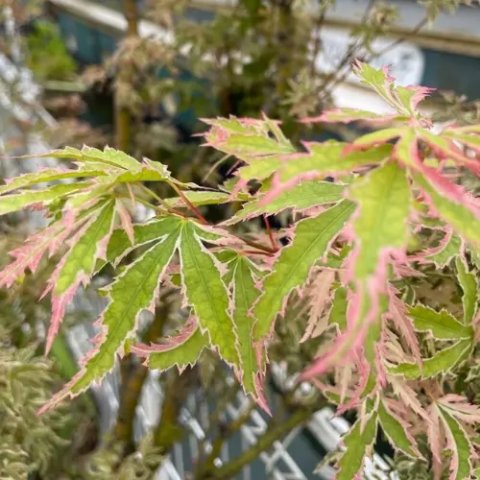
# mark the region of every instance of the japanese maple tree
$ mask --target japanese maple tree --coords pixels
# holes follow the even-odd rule
[[[356,70],[362,81],[383,99],[392,113],[382,115],[351,109],[329,111],[303,122],[358,122],[373,129],[350,143],[333,140],[295,145],[282,133],[279,123],[269,119],[222,118],[207,120],[206,144],[238,160],[234,176],[215,190],[176,180],[164,165],[145,158],[140,161],[116,149],[66,148],[45,155],[68,161],[65,168],[47,169],[13,178],[0,188],[0,214],[6,214],[30,207],[43,208],[49,224],[11,253],[13,260],[0,274],[0,286],[9,287],[28,271],[34,273],[43,257],[59,257],[44,292],[51,295],[52,315],[46,341],[47,352],[60,327],[68,305],[78,288],[86,285],[109,264],[117,271],[111,284],[103,290],[109,301],[98,321],[99,332],[77,375],[41,409],[48,410],[69,396],[77,395],[102,378],[113,368],[116,356],[134,351],[153,369],[184,368],[195,363],[204,349],[214,350],[234,371],[245,392],[267,411],[269,407],[263,386],[276,319],[286,311],[291,293],[297,290],[312,311],[303,341],[322,335],[317,359],[299,375],[299,381],[311,381],[342,411],[355,409],[358,420],[344,439],[345,448],[338,461],[338,480],[351,480],[359,474],[380,428],[398,452],[431,463],[435,478],[449,471],[449,479],[469,479],[478,467],[478,432],[480,409],[465,387],[470,369],[478,362],[478,269],[480,265],[480,200],[463,186],[465,179],[480,175],[480,126],[434,125],[418,106],[430,90],[396,85],[387,72],[359,63]],[[141,312],[153,309],[160,292],[167,287],[179,290],[188,319],[183,328],[156,344],[141,344],[134,335]],[[432,271],[451,270],[461,294],[462,308],[447,309],[420,302],[419,281]],[[275,215],[289,209],[294,219],[288,228],[253,236],[238,226],[256,217]],[[201,214],[202,206],[229,203],[241,205],[231,217],[217,225],[209,224]],[[146,205],[156,215],[143,224],[134,222],[136,204]],[[162,198],[144,183],[161,181],[169,195]]]

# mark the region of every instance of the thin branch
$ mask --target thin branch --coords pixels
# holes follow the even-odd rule
[[[222,479],[233,478],[247,465],[257,458],[263,452],[268,449],[276,442],[295,428],[305,423],[310,418],[314,411],[313,409],[301,406],[297,408],[287,419],[279,423],[271,424],[267,430],[257,441],[252,447],[246,450],[240,455],[226,464],[209,473],[211,477],[203,477],[205,478]]]
[[[273,255],[273,254],[277,253],[277,249],[272,249],[269,247],[263,245],[254,241],[253,241],[243,238],[240,239],[246,244],[252,247],[265,253]]]
[[[186,205],[194,214],[197,218],[202,224],[206,225],[210,224],[208,222],[203,216],[198,209],[184,194],[173,182],[169,184],[171,185],[171,186],[179,196]]]
[[[113,431],[114,440],[121,442],[124,446],[124,454],[126,455],[134,451],[133,430],[136,410],[141,394],[143,386],[148,374],[148,368],[138,362],[134,356],[130,354],[123,358],[120,365],[121,377],[122,380],[121,385],[118,414]],[[171,306],[170,302],[166,301],[160,308],[145,335],[144,339],[147,343],[156,341],[161,335]]]
[[[178,216],[185,217],[185,215],[181,212],[173,208],[162,198],[155,193],[155,192],[144,185],[141,184],[139,185],[146,194],[150,196],[158,202],[166,211]]]
[[[176,442],[183,436],[183,429],[178,422],[178,417],[190,390],[191,382],[193,378],[194,369],[188,368],[181,374],[175,370],[166,371],[166,381],[163,386],[164,395],[162,401],[161,413],[158,423],[153,432],[154,445],[159,448],[162,454],[168,453]]]
[[[322,40],[320,34],[324,23],[327,10],[326,6],[322,4],[321,8],[321,12],[318,16],[314,24],[315,34],[315,38],[313,48],[312,59],[310,71],[311,75],[315,77],[316,67],[316,60],[320,52],[322,45]]]
[[[215,460],[220,456],[222,448],[226,441],[234,434],[250,419],[252,412],[256,406],[254,402],[250,401],[249,405],[244,410],[238,417],[226,426],[220,425],[220,432],[217,438],[213,441],[211,450],[205,461],[198,465],[195,477],[199,479],[207,477],[211,472],[215,470]],[[218,421],[216,423],[218,427]]]
[[[263,219],[266,227],[266,230],[270,240],[272,246],[272,250],[277,251],[278,251],[278,247],[273,236],[273,235],[270,223],[267,216],[265,215],[263,215]]]
[[[399,45],[407,40],[410,36],[414,35],[420,31],[428,22],[428,18],[426,15],[414,28],[404,35],[398,38],[394,41],[389,44],[379,51],[375,52],[370,58],[377,58],[393,48]]]

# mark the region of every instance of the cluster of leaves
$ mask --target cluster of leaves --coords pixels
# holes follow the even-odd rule
[[[27,285],[16,287],[14,295],[5,295],[3,291],[0,300],[1,310],[0,341],[1,345],[0,358],[0,416],[2,420],[0,426],[0,477],[7,479],[47,478],[58,477],[59,471],[73,473],[73,465],[68,463],[82,447],[82,429],[78,429],[78,421],[87,421],[86,417],[77,403],[66,409],[59,409],[42,416],[38,416],[38,410],[51,396],[62,382],[52,361],[43,357],[39,347],[41,343],[35,340],[35,322],[44,316],[44,307],[36,304],[30,290],[31,285],[26,281]],[[55,351],[59,352],[60,340],[56,340]],[[67,370],[66,361],[64,367]]]
[[[82,478],[89,480],[106,480],[110,479],[114,476],[120,480],[128,480],[134,478],[140,480],[147,480],[151,479],[157,469],[162,457],[158,450],[153,444],[151,436],[146,436],[140,443],[137,451],[129,455],[125,459],[120,444],[111,447],[97,450],[89,459]]]
[[[58,28],[53,23],[46,21],[38,21],[32,24],[31,30],[25,39],[25,50],[27,54],[26,62],[28,67],[39,81],[58,80],[70,80],[74,77],[76,69],[76,64],[67,49],[60,35]]]
[[[372,49],[373,40],[390,29],[398,17],[396,8],[385,2],[369,2],[365,7],[360,25],[354,28],[344,54],[338,61],[337,72],[323,71],[317,59],[325,44],[323,39],[326,16],[335,5],[331,0],[319,2],[310,12],[304,3],[292,0],[244,1],[219,9],[200,8],[188,0],[180,1],[163,0],[146,2],[145,15],[164,30],[164,35],[140,39],[138,35],[130,35],[121,45],[117,53],[106,63],[103,76],[97,67],[91,78],[101,82],[114,72],[116,102],[127,108],[133,117],[141,119],[146,116],[162,126],[164,131],[179,126],[191,130],[198,129],[197,118],[232,114],[242,116],[256,115],[260,111],[266,112],[269,116],[282,119],[291,136],[297,136],[304,126],[291,121],[293,116],[307,115],[330,103],[330,91],[351,72],[351,63],[355,57],[373,58],[376,54]],[[155,141],[161,137],[154,133],[142,136],[139,126],[133,125],[129,152],[134,152],[137,145],[144,154],[146,150],[168,162],[175,174],[191,165],[198,150],[191,150],[180,134],[173,152],[163,144],[156,146]],[[196,165],[196,170],[202,170],[202,165]]]
[[[29,474],[37,472],[44,474],[52,468],[52,461],[58,451],[63,449],[69,444],[60,434],[70,420],[63,412],[58,411],[43,417],[38,415],[37,410],[49,397],[51,393],[51,369],[48,361],[34,354],[34,349],[30,348],[18,350],[2,346],[0,357],[1,376],[0,381],[0,411],[2,419],[0,449],[0,473],[3,478],[27,478]]]
[[[359,472],[380,428],[398,451],[421,462],[430,462],[436,479],[449,469],[451,479],[467,479],[478,466],[475,437],[480,419],[480,409],[468,393],[468,372],[476,361],[478,332],[478,278],[480,235],[480,201],[461,185],[465,170],[478,177],[480,165],[480,127],[448,124],[439,129],[417,108],[429,89],[396,86],[387,72],[359,63],[356,70],[361,80],[383,99],[391,112],[384,115],[349,109],[329,111],[303,122],[361,122],[379,129],[347,143],[338,141],[304,142],[300,149],[285,137],[278,123],[269,119],[223,118],[207,121],[206,144],[238,160],[235,176],[216,190],[176,180],[164,165],[145,158],[140,162],[116,149],[66,148],[47,155],[72,160],[72,168],[43,170],[14,178],[0,188],[0,213],[6,214],[28,207],[42,207],[51,222],[12,253],[14,260],[0,274],[0,286],[9,287],[28,270],[35,272],[43,256],[60,255],[44,293],[51,293],[52,313],[47,340],[48,352],[75,292],[109,264],[117,271],[113,282],[104,291],[109,301],[98,321],[99,332],[92,350],[73,379],[41,409],[44,413],[70,395],[77,395],[112,369],[116,356],[131,352],[143,357],[150,368],[164,370],[175,366],[181,371],[196,362],[203,349],[213,350],[233,369],[244,390],[268,411],[263,384],[276,317],[285,313],[291,292],[304,293],[310,314],[303,341],[321,335],[317,359],[301,373],[298,379],[311,381],[343,411],[355,408],[359,419],[344,440],[346,448],[338,463],[338,480],[352,480]],[[184,300],[183,305],[188,321],[175,333],[154,344],[138,343],[135,332],[141,311],[152,310],[163,288],[176,288]],[[420,303],[419,283],[430,269],[453,268],[463,307],[451,311]],[[276,215],[288,209],[294,215],[290,228],[255,237],[247,234],[242,226],[255,217]],[[237,213],[219,225],[209,225],[200,212],[202,205],[240,203]],[[146,223],[133,222],[138,204],[148,206],[156,215]],[[169,193],[162,199],[142,182],[160,182]]]

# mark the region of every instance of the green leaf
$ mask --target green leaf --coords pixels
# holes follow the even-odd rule
[[[89,386],[93,381],[98,381],[113,367],[116,353],[122,346],[130,332],[135,328],[138,317],[143,310],[151,308],[164,273],[173,255],[178,243],[181,226],[177,223],[178,228],[155,244],[120,274],[109,288],[109,302],[102,315],[102,326],[106,331],[99,348],[87,362],[79,377],[73,381],[70,389],[73,394],[79,393]]]
[[[255,377],[258,371],[258,366],[252,339],[254,319],[249,315],[249,311],[254,302],[258,298],[259,292],[255,285],[254,267],[248,259],[240,255],[231,264],[234,305],[233,318],[238,340],[238,351],[240,359],[242,379],[242,383],[244,388],[247,393],[256,394]]]
[[[260,339],[269,334],[274,320],[277,314],[281,310],[285,299],[293,289],[302,285],[307,279],[311,267],[327,253],[330,243],[342,229],[356,208],[352,202],[345,200],[315,217],[305,219],[297,223],[295,230],[295,235],[291,244],[283,249],[270,274],[265,278],[263,286],[263,293],[253,310],[256,321],[253,338]]]
[[[44,190],[31,190],[9,195],[0,196],[0,215],[14,212],[38,203],[48,203],[71,193],[82,189],[89,185],[87,182],[78,182],[73,184],[62,184],[56,185]]]
[[[406,128],[388,128],[386,129],[376,130],[376,131],[363,135],[357,138],[353,141],[352,145],[356,147],[370,147],[377,144],[384,144],[395,138],[402,137]]]
[[[221,118],[205,121],[213,127],[205,136],[209,144],[218,150],[234,156],[249,163],[263,157],[291,153],[295,151],[291,143],[281,132],[277,125],[272,121],[268,119],[251,121],[246,122],[239,119],[233,118],[228,119]]]
[[[144,182],[151,181],[151,182],[168,180],[168,178],[161,173],[156,170],[144,168],[138,169],[134,171],[129,171],[115,175],[111,176],[112,183],[127,183]]]
[[[458,257],[456,258],[457,277],[463,292],[462,298],[464,314],[464,322],[466,325],[470,325],[477,311],[478,301],[478,294],[479,288],[477,278],[475,274],[469,271],[467,266],[464,260]]]
[[[408,307],[408,315],[413,320],[414,326],[417,331],[430,331],[436,339],[444,340],[453,339],[455,340],[468,338],[472,338],[473,333],[472,328],[462,324],[458,321],[448,312],[444,310],[438,312],[424,305],[419,304],[413,307]]]
[[[346,327],[346,319],[348,303],[347,302],[347,288],[340,286],[335,291],[329,317],[329,324],[337,324],[340,330],[343,331]]]
[[[464,238],[469,242],[476,247],[480,247],[480,220],[475,213],[464,205],[451,200],[446,196],[441,194],[422,176],[418,175],[414,175],[415,182],[427,193],[434,205],[440,217],[450,224],[458,234]]]
[[[148,366],[153,369],[157,369],[163,371],[173,367],[177,367],[181,370],[196,363],[201,353],[208,344],[206,336],[201,333],[198,327],[191,336],[187,338],[184,342],[170,349],[159,352],[151,353],[148,357]]]
[[[78,238],[64,257],[61,267],[55,279],[54,295],[59,295],[65,292],[76,280],[80,276],[84,276],[90,278],[94,270],[95,264],[101,248],[102,242],[112,230],[115,215],[114,202],[110,201],[94,214],[96,217],[82,233],[82,235]]]
[[[415,446],[411,443],[415,441],[407,435],[406,427],[400,419],[399,419],[384,406],[383,402],[380,402],[378,409],[378,418],[385,434],[395,448],[412,457],[417,457],[414,450]]]
[[[101,202],[100,206],[90,212],[90,218],[78,232],[70,239],[71,246],[60,262],[49,280],[49,287],[53,287],[51,299],[52,308],[52,314],[46,341],[46,351],[48,352],[58,331],[66,310],[80,284],[86,285],[94,274],[97,258],[104,256],[107,242],[113,228],[115,217],[114,201]]]
[[[282,159],[278,156],[271,156],[269,157],[262,157],[258,159],[250,164],[243,166],[237,170],[236,174],[244,181],[249,181],[255,179],[262,181],[268,178],[274,173],[281,168],[282,164]]]
[[[171,174],[169,171],[167,166],[158,161],[154,161],[144,157],[143,159],[143,163],[151,170],[155,171],[165,179],[171,178]],[[178,184],[182,184],[183,183],[175,179],[171,179],[174,183]]]
[[[196,206],[213,205],[220,204],[237,201],[238,200],[231,195],[227,193],[215,191],[184,191],[183,194],[192,204]],[[167,205],[174,207],[184,207],[185,205],[184,201],[179,197],[172,197],[164,200]]]
[[[357,280],[364,280],[378,272],[379,264],[384,253],[392,249],[400,249],[406,246],[408,239],[407,219],[409,214],[410,204],[410,191],[405,171],[395,163],[388,162],[356,181],[350,188],[351,198],[359,204],[359,213],[353,224],[357,238],[358,246],[358,253],[355,264],[355,273]]]
[[[411,166],[415,164],[416,158],[418,155],[418,141],[416,129],[408,127],[402,129],[400,137],[395,144],[394,152],[396,159],[400,161],[403,165],[407,166]]]
[[[232,134],[222,146],[222,151],[230,153],[243,160],[252,161],[252,157],[292,153],[294,150],[290,143],[280,143],[273,139],[268,137]]]
[[[344,437],[343,442],[345,446],[345,451],[340,459],[338,463],[339,470],[336,476],[336,480],[353,480],[362,467],[364,459],[367,453],[367,449],[374,443],[377,428],[377,418],[375,414],[370,414],[364,425],[363,432],[361,429],[361,424],[360,419],[356,422],[348,434]]]
[[[451,470],[450,479],[459,480],[471,479],[472,469],[471,458],[473,453],[473,449],[467,434],[457,420],[444,409],[440,407],[439,409],[444,424],[446,428],[446,432],[448,440],[448,448],[452,451]]]
[[[378,163],[387,158],[391,151],[391,145],[382,145],[378,147],[372,148],[367,151],[356,151],[345,154],[344,152],[346,144],[332,140],[321,143],[307,143],[308,153],[295,155],[288,158],[284,158],[278,168],[280,180],[286,182],[305,173],[314,172],[319,176],[325,176],[328,174],[340,172],[349,172],[357,168]]]
[[[423,368],[417,364],[407,363],[403,363],[389,369],[389,373],[396,375],[403,375],[408,379],[429,378],[440,374],[447,373],[467,357],[472,347],[472,343],[470,339],[460,340],[449,347],[445,348],[437,353],[432,357],[428,358],[423,361]]]
[[[55,169],[46,169],[35,172],[27,173],[14,178],[5,185],[0,186],[0,195],[21,188],[27,187],[38,184],[50,182],[63,179],[99,176],[105,175],[104,171],[92,169],[65,170]]]
[[[235,346],[237,340],[235,336],[232,318],[228,315],[229,300],[228,293],[215,262],[213,255],[208,252],[201,242],[202,230],[189,221],[185,221],[183,226],[180,244],[181,272],[186,298],[195,311],[201,330],[208,333],[211,343],[217,347],[220,355],[226,361],[232,364],[238,365],[238,356]]]
[[[160,239],[162,236],[167,235],[175,229],[178,224],[178,217],[168,216],[145,223],[134,226],[134,233],[135,243],[132,245],[126,233],[123,229],[116,229],[111,236],[107,249],[107,262],[116,264],[129,253],[135,249],[152,241]]]
[[[361,110],[350,108],[343,108],[339,109],[328,110],[318,117],[302,119],[302,123],[332,122],[337,122],[348,123],[358,121],[370,121],[375,124],[380,123],[385,123],[389,121],[402,119],[395,116],[379,114],[366,110]]]
[[[299,210],[304,210],[319,205],[334,203],[342,199],[343,196],[344,186],[340,184],[330,182],[312,181],[301,183],[286,191],[282,191],[281,193],[271,200],[262,205],[262,197],[253,201],[246,203],[240,211],[226,223],[228,225],[263,214],[271,215],[276,214],[288,208]]]
[[[366,63],[361,63],[356,67],[355,72],[362,82],[377,93],[383,100],[393,107],[397,109],[399,106],[392,92],[393,84],[386,71],[382,69],[377,69]]]
[[[106,146],[103,151],[95,148],[85,146],[80,150],[75,148],[69,147],[60,150],[56,150],[48,153],[46,156],[57,158],[65,159],[67,158],[82,162],[88,162],[103,163],[103,164],[127,170],[136,170],[141,168],[141,164],[137,160],[123,152]]]

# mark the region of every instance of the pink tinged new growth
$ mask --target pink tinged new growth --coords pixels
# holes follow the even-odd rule
[[[371,322],[375,317],[371,315],[362,322],[358,322],[362,309],[362,301],[360,293],[353,293],[350,298],[350,302],[347,311],[347,327],[345,331],[338,336],[334,344],[326,354],[318,359],[316,359],[312,365],[304,370],[301,375],[301,380],[306,380],[324,373],[334,365],[344,365],[354,361],[363,345],[368,328]]]
[[[387,317],[391,319],[400,335],[402,336],[410,349],[417,363],[421,366],[422,360],[419,343],[411,320],[407,315],[405,305],[397,296],[397,291],[393,286],[389,285],[388,290],[389,306],[389,310],[387,313]]]
[[[480,164],[479,159],[470,156],[461,148],[463,144],[463,137],[460,137],[457,143],[455,138],[450,138],[447,131],[447,135],[434,135],[427,130],[421,130],[419,134],[423,141],[425,141],[438,158],[438,159],[443,160],[451,159],[459,166],[463,166],[467,168],[477,175],[480,173]]]
[[[387,377],[387,371],[385,365],[385,358],[384,349],[386,341],[384,334],[382,330],[380,341],[374,345],[376,374],[377,374],[376,387],[377,390],[385,388],[388,382]]]
[[[362,396],[368,383],[368,382],[372,369],[370,365],[362,355],[357,351],[354,360],[357,366],[358,374],[358,381],[356,386],[350,395],[350,399],[346,402],[343,402],[338,405],[336,412],[337,415],[342,415],[349,410],[356,408],[362,403]],[[341,390],[345,390],[347,386],[345,384]]]
[[[438,409],[437,405],[431,404],[427,410],[429,417],[429,421],[427,424],[427,437],[432,455],[433,472],[435,480],[440,480],[442,472],[442,452],[445,441],[444,433],[440,421]]]
[[[447,394],[438,400],[438,402],[443,408],[447,409],[450,414],[462,422],[467,424],[476,425],[480,423],[480,407],[477,405],[471,404],[466,397],[454,394]]]
[[[71,233],[76,227],[73,215],[67,217],[51,225],[27,238],[22,246],[10,252],[10,254],[15,260],[6,266],[0,273],[0,287],[9,287],[28,270],[32,273],[35,273],[41,260],[47,252],[50,257],[60,248]]]
[[[41,260],[48,249],[51,241],[60,230],[58,225],[56,224],[48,228],[29,237],[22,246],[13,250],[9,253],[15,260],[5,267],[0,274],[0,287],[9,287],[20,277],[24,274],[27,269],[33,274],[36,270]]]
[[[275,174],[273,178],[271,183],[271,187],[265,194],[258,204],[261,206],[267,205],[274,200],[283,193],[288,191],[292,189],[299,184],[305,181],[313,180],[324,177],[326,174],[320,174],[317,172],[312,171],[310,172],[306,172],[299,174],[295,177],[285,182],[283,182],[279,179],[278,174]]]
[[[412,110],[415,110],[419,103],[436,91],[436,88],[427,87],[423,86],[408,86],[404,89],[410,90],[414,93],[410,101]]]
[[[443,195],[452,201],[466,207],[474,214],[476,218],[480,219],[480,199],[474,196],[463,187],[451,182],[437,170],[422,164],[419,169],[423,175],[438,192],[439,194]]]
[[[340,361],[352,361],[355,354],[362,349],[368,329],[375,321],[382,321],[378,317],[380,310],[380,295],[386,292],[386,271],[392,253],[402,253],[407,240],[406,220],[409,212],[410,195],[405,173],[395,163],[388,163],[375,170],[355,184],[352,189],[352,198],[358,202],[359,206],[353,220],[357,241],[357,245],[347,261],[346,266],[356,284],[356,291],[353,295],[347,314],[347,328],[337,339],[331,350],[322,358],[317,361],[302,374],[304,379],[324,372],[334,364]]]
[[[394,376],[389,376],[389,383],[392,387],[395,394],[403,403],[405,407],[410,409],[414,412],[428,424],[429,424],[431,418],[430,414],[426,411],[420,402],[416,393],[411,386],[403,380],[398,378]]]
[[[335,271],[331,270],[324,270],[315,274],[316,276],[311,285],[307,287],[307,293],[310,299],[309,317],[306,329],[300,341],[302,343],[314,336],[320,335],[326,329],[328,319],[326,315],[324,315],[326,307],[331,297],[332,291],[331,287],[335,279]]]
[[[131,244],[134,245],[135,241],[134,229],[130,213],[123,202],[117,199],[116,206],[117,211],[120,221],[121,225],[123,228]]]
[[[46,352],[49,352],[63,320],[67,306],[71,303],[76,291],[80,285],[86,286],[90,281],[90,277],[94,271],[97,259],[101,258],[105,259],[107,245],[114,226],[115,212],[113,202],[109,202],[97,210],[93,211],[91,219],[69,240],[69,249],[57,266],[48,282],[47,291],[52,290],[52,313],[46,341]]]

